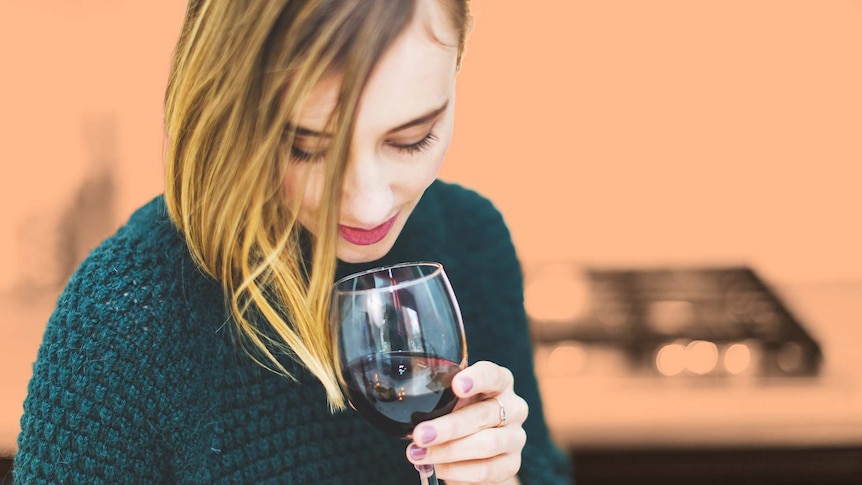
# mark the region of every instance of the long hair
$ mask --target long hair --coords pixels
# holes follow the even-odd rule
[[[165,122],[167,139],[165,200],[169,215],[184,237],[193,258],[203,271],[221,283],[240,346],[260,365],[292,379],[279,357],[287,355],[302,364],[324,385],[331,409],[344,408],[344,399],[339,387],[338,367],[327,322],[331,290],[337,262],[335,254],[341,190],[359,98],[375,64],[413,18],[417,0],[190,0],[172,63],[165,101]],[[341,81],[337,102],[326,129],[333,134],[326,156],[326,174],[319,231],[308,243],[297,220],[298,208],[288,206],[282,186],[286,171],[291,169],[288,154],[296,134],[286,127],[312,89],[323,79],[336,74]],[[435,0],[445,7],[459,40],[459,64],[469,17],[467,0]]]

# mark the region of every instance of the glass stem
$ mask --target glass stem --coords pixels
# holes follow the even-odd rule
[[[433,465],[429,465],[427,470],[418,470],[420,477],[420,485],[439,485]]]

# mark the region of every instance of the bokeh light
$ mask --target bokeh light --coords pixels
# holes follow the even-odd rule
[[[646,318],[648,325],[655,331],[666,335],[681,334],[690,326],[694,323],[696,317],[695,313],[694,306],[690,301],[680,300],[663,300],[653,302],[648,306]]]
[[[698,375],[704,375],[709,373],[714,370],[718,362],[718,350],[716,345],[712,342],[701,340],[694,340],[686,346],[685,351],[686,369],[691,372]]]
[[[740,374],[749,368],[751,361],[751,351],[747,345],[740,343],[730,345],[725,351],[724,356],[724,368],[731,374]]]
[[[686,347],[678,343],[671,343],[663,346],[658,352],[656,358],[656,365],[659,372],[665,376],[671,377],[677,375],[685,369],[686,365]]]
[[[579,267],[568,264],[545,264],[531,272],[524,291],[526,310],[531,319],[546,322],[569,322],[583,316],[588,310],[590,297],[588,285]]]
[[[779,350],[776,357],[778,366],[782,371],[788,374],[793,374],[798,373],[802,370],[804,363],[804,351],[801,345],[796,342],[786,342]]]
[[[581,374],[587,366],[587,353],[581,345],[574,343],[564,343],[555,347],[551,352],[548,358],[548,365],[552,374],[558,376],[568,376]]]

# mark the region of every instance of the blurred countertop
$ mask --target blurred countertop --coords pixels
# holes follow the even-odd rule
[[[560,377],[550,375],[537,363],[546,416],[553,437],[563,448],[584,450],[610,448],[715,448],[862,446],[862,323],[862,286],[861,282],[786,285],[774,288],[790,310],[795,313],[822,347],[824,358],[820,376],[811,378],[796,378],[708,380],[625,376],[622,372],[615,375]]]

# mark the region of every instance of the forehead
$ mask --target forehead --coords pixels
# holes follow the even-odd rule
[[[416,13],[410,23],[384,54],[373,70],[361,97],[356,120],[357,132],[373,130],[387,130],[441,105],[453,95],[458,49],[456,33],[436,0],[418,2]],[[294,123],[318,131],[322,130],[335,106],[341,80],[337,75],[322,80],[302,103]]]

